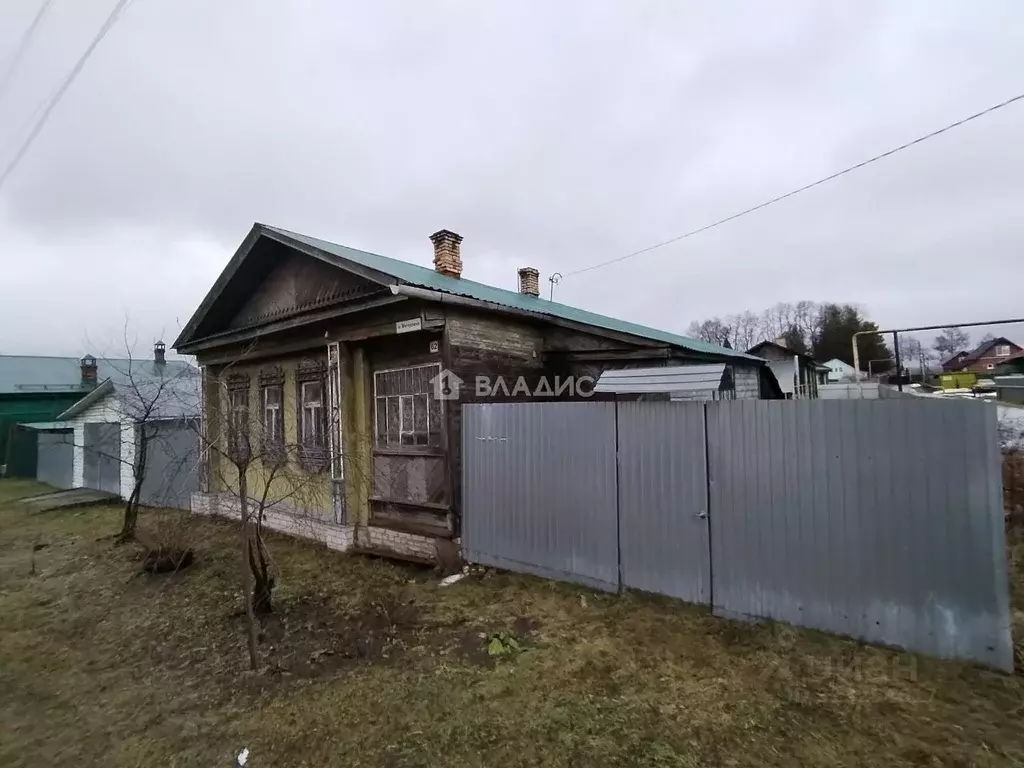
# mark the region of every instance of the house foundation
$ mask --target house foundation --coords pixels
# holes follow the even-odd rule
[[[400,556],[418,561],[437,562],[437,547],[435,538],[374,526],[357,526],[340,524],[324,519],[322,512],[280,504],[264,512],[264,526],[271,530],[316,541],[338,551],[367,551],[376,554]],[[240,519],[240,503],[238,497],[230,493],[192,493],[191,510],[195,515]]]

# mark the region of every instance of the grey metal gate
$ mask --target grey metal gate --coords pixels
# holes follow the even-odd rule
[[[37,437],[37,466],[36,477],[38,481],[62,489],[72,488],[73,482],[73,458],[74,454],[73,433],[70,429],[60,431],[39,431]]]
[[[120,495],[121,447],[120,425],[116,423],[86,423],[84,427],[84,486],[91,489],[103,491]]]
[[[708,604],[711,598],[704,406],[700,403],[662,402],[625,402],[618,405],[618,446],[621,574],[624,586],[671,596],[691,602]]]
[[[199,472],[200,442],[198,436],[198,426],[185,421],[169,421],[149,424],[145,426],[150,435],[146,442],[146,454],[145,471],[139,500],[145,505],[189,509],[191,493],[199,490]]]
[[[463,547],[466,560],[554,579],[567,580],[610,591],[619,589],[614,403],[541,403],[524,406],[515,404],[482,404],[462,406],[463,504]]]

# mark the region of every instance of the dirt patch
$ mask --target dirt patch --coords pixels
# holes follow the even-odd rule
[[[495,666],[496,661],[488,652],[486,647],[487,641],[487,633],[480,631],[465,631],[460,634],[457,639],[456,651],[459,657],[469,663],[480,666],[487,667]]]
[[[327,596],[317,595],[302,597],[277,607],[276,612],[260,617],[259,641],[264,658],[271,672],[306,678],[330,674],[339,668],[356,663],[393,663],[399,659],[425,625],[415,605],[388,599],[375,600],[351,616],[340,615]]]
[[[539,631],[541,624],[539,620],[531,617],[519,617],[513,623],[512,629],[515,634],[521,638],[526,638],[534,636]]]
[[[142,570],[149,573],[158,574],[174,572],[181,570],[192,564],[194,557],[193,549],[179,549],[163,547],[159,547],[145,552],[142,563]]]

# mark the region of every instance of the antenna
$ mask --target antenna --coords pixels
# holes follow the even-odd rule
[[[553,300],[553,293],[555,285],[561,282],[563,275],[558,272],[554,272],[548,279],[550,284],[549,300]]]

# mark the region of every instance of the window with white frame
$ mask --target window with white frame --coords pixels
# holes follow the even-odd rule
[[[323,381],[307,381],[301,383],[300,395],[301,403],[300,426],[300,442],[304,449],[321,449],[326,448],[324,416]]]
[[[268,446],[283,446],[284,441],[283,420],[283,387],[279,384],[266,385],[262,388],[263,426],[264,440]]]
[[[261,370],[259,377],[260,395],[262,446],[265,461],[272,461],[276,459],[284,461],[284,445],[283,392],[285,377],[283,369],[277,365]]]
[[[296,372],[297,380],[296,396],[297,400],[297,421],[300,463],[306,468],[312,471],[327,470],[329,463],[329,454],[327,444],[327,406],[325,398],[326,361],[321,359],[301,360]]]
[[[378,448],[426,447],[441,445],[443,418],[442,402],[434,397],[433,379],[441,373],[439,363],[395,369],[374,372],[375,443]]]
[[[996,347],[996,355],[1000,357],[1006,357],[1010,355],[1010,346],[1007,344],[1001,344]]]

